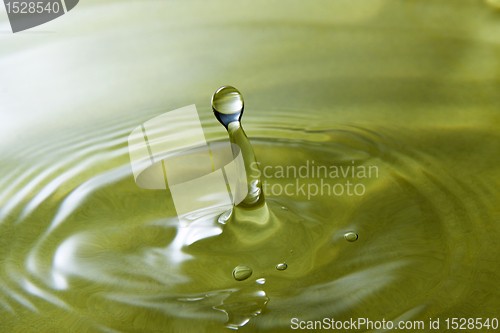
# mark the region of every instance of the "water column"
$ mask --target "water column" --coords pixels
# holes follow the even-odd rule
[[[225,213],[220,217],[220,221],[226,222],[234,227],[245,229],[250,232],[246,234],[246,238],[254,238],[260,234],[257,230],[265,228],[268,232],[271,225],[277,227],[277,222],[273,214],[269,209],[264,197],[260,175],[254,151],[242,126],[241,120],[244,109],[244,101],[240,92],[235,88],[231,86],[223,86],[216,91],[212,97],[212,108],[217,119],[226,129],[229,135],[230,141],[240,148],[243,158],[246,177],[246,184],[248,191],[246,197],[238,204],[235,200],[232,210]]]

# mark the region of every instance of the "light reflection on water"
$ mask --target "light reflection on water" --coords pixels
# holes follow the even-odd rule
[[[92,318],[84,324],[95,331],[108,327],[128,332],[131,318],[138,316],[141,329],[183,327],[184,322],[209,323],[235,328],[245,325],[264,330],[288,330],[291,318],[316,319],[326,317],[347,318],[363,314],[375,318],[386,318],[435,316],[446,310],[464,311],[463,301],[482,284],[476,274],[499,274],[490,250],[495,244],[483,233],[497,233],[491,214],[495,210],[485,195],[498,192],[482,180],[482,174],[452,173],[428,141],[432,133],[419,139],[407,131],[403,134],[399,129],[368,129],[337,124],[330,130],[317,131],[312,127],[298,136],[315,133],[320,143],[258,136],[252,140],[262,165],[303,165],[303,159],[326,165],[379,165],[380,178],[359,180],[366,185],[366,194],[361,198],[321,196],[309,200],[305,197],[268,197],[269,204],[285,223],[279,231],[253,249],[252,244],[238,243],[222,224],[205,222],[202,228],[179,228],[173,213],[173,206],[165,191],[142,190],[134,184],[126,147],[128,131],[118,130],[112,145],[93,144],[78,163],[62,163],[57,170],[41,177],[34,173],[12,192],[2,209],[4,242],[11,250],[2,252],[2,302],[6,311],[34,316],[47,313],[62,319],[57,325],[72,325],[68,315]],[[247,280],[235,283],[230,271],[239,264],[251,265],[255,273]],[[352,229],[362,236],[354,243],[347,242],[343,235]],[[276,122],[277,134],[297,132]],[[68,162],[81,156],[76,148],[74,153],[62,152]],[[85,133],[77,142],[82,142],[101,133]],[[90,176],[81,165],[96,165]],[[279,272],[274,266],[287,262],[287,269]],[[121,318],[110,323],[103,313]],[[215,121],[206,127],[208,132],[218,126]],[[279,111],[267,111],[274,115],[291,113]],[[279,184],[284,179],[267,179]],[[472,176],[475,183],[464,182]],[[164,318],[176,318],[173,324]],[[69,181],[74,187],[65,190]],[[296,116],[301,123],[307,120]]]
[[[3,123],[0,189],[0,325],[3,331],[100,331],[105,332],[192,331],[193,326],[213,333],[243,326],[247,331],[290,331],[290,319],[312,320],[368,317],[373,320],[422,320],[453,317],[497,317],[500,299],[496,286],[500,272],[498,259],[499,213],[498,105],[499,19],[492,3],[448,2],[439,3],[376,1],[341,1],[331,4],[332,14],[317,4],[299,5],[284,11],[279,3],[271,3],[263,14],[257,4],[223,13],[210,5],[168,7],[169,3],[151,3],[155,9],[153,17],[135,17],[127,28],[117,29],[115,23],[130,19],[143,5],[133,2],[82,5],[70,14],[75,20],[57,23],[72,35],[28,36],[33,44],[7,40],[16,57],[2,50],[0,67],[9,89],[0,89],[2,108],[13,119]],[[127,135],[139,124],[163,112],[197,102],[208,141],[221,140],[226,134],[210,113],[210,94],[222,84],[233,84],[243,91],[247,105],[244,125],[262,165],[302,165],[308,160],[324,165],[378,165],[380,177],[361,180],[367,189],[363,197],[301,196],[268,196],[268,200],[285,223],[277,232],[262,240],[258,247],[246,243],[220,225],[201,228],[179,228],[172,203],[165,191],[142,190],[135,185],[128,159]],[[82,28],[84,22],[98,11],[120,9],[112,23]],[[230,272],[239,264],[253,267],[252,277],[237,283]],[[349,244],[343,236],[353,230],[360,238]],[[45,60],[49,68],[28,67]],[[284,261],[289,266],[282,272],[274,267]],[[287,180],[274,178],[267,181],[284,185]],[[31,98],[20,98],[23,91],[31,91]],[[24,66],[23,76],[14,70]]]

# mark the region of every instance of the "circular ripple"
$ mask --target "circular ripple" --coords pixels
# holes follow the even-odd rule
[[[198,228],[179,228],[171,198],[166,191],[144,190],[135,185],[129,164],[126,138],[135,124],[103,128],[39,152],[40,159],[26,168],[10,168],[1,179],[0,247],[0,305],[12,316],[62,319],[45,326],[54,329],[68,329],[76,319],[95,330],[166,329],[173,322],[179,327],[189,327],[193,322],[238,328],[244,325],[253,325],[262,331],[288,331],[291,317],[317,321],[325,317],[346,320],[356,317],[369,317],[374,320],[420,319],[464,311],[473,306],[477,290],[489,290],[484,279],[485,274],[500,276],[496,262],[484,249],[491,248],[498,231],[493,222],[494,198],[499,192],[483,180],[483,171],[458,169],[441,157],[432,133],[415,133],[393,129],[375,128],[370,129],[346,125],[325,129],[313,120],[306,131],[286,124],[295,123],[290,117],[270,127],[255,130],[251,139],[262,168],[294,165],[297,169],[313,161],[316,166],[359,167],[377,166],[377,176],[361,178],[348,174],[344,177],[322,179],[331,185],[348,181],[364,185],[365,193],[361,196],[326,194],[309,197],[301,193],[292,196],[267,194],[268,203],[283,224],[257,245],[241,243],[221,223],[205,224]],[[271,174],[263,179],[271,186],[293,184],[298,180],[303,186],[321,185],[321,178],[281,177]],[[238,282],[228,272],[243,262],[255,272],[246,280]],[[364,236],[354,243],[345,242],[344,234],[353,230]],[[285,272],[276,271],[276,262],[286,262],[289,268]],[[214,124],[206,127],[207,133],[218,133]],[[270,113],[280,119],[280,110]],[[255,120],[249,117],[249,128]]]

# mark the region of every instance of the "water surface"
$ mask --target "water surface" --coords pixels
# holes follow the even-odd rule
[[[378,0],[284,5],[278,2],[232,5],[228,2],[205,3],[149,2],[147,14],[143,2],[86,2],[64,17],[43,27],[57,33],[19,36],[2,35],[0,52],[2,132],[0,171],[0,327],[6,332],[192,332],[223,332],[233,327],[248,332],[289,332],[292,317],[307,320],[366,318],[373,320],[419,320],[455,318],[494,318],[498,316],[499,244],[499,106],[500,16],[494,1],[399,2]],[[127,146],[127,136],[136,126],[166,111],[197,103],[207,141],[227,140],[227,135],[210,111],[210,95],[223,84],[235,85],[244,94],[246,107],[243,124],[262,167],[317,165],[336,166],[378,166],[378,177],[330,179],[331,184],[351,182],[364,184],[364,195],[267,195],[267,201],[283,222],[277,231],[264,232],[257,247],[251,236],[224,232],[226,227],[193,229],[179,228],[168,192],[141,189],[134,183]],[[236,282],[231,271],[240,264],[253,268],[251,277]],[[268,183],[285,185],[297,179],[268,177]],[[355,242],[347,242],[344,235],[351,231],[359,235]],[[319,184],[319,178],[299,179],[306,184]],[[275,269],[284,262],[287,270]]]

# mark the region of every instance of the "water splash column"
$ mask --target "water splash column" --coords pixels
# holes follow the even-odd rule
[[[229,135],[230,142],[235,144],[240,148],[243,158],[246,177],[246,184],[248,191],[246,197],[239,203],[234,205],[230,215],[225,214],[222,218],[233,223],[243,223],[250,222],[255,224],[266,225],[270,220],[270,212],[266,203],[262,189],[262,184],[258,167],[254,151],[241,124],[241,120],[244,109],[244,101],[240,92],[235,88],[231,86],[223,86],[216,91],[212,97],[212,108],[215,115],[218,120],[226,129]]]

